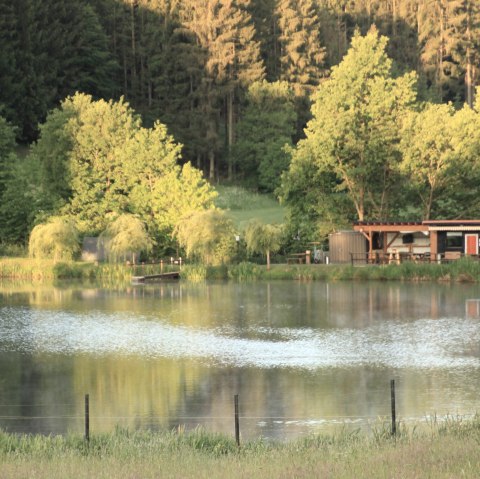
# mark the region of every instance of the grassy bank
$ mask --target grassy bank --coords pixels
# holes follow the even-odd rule
[[[268,271],[265,266],[248,263],[243,263],[228,267],[227,276],[232,279],[241,280],[253,280],[257,279],[272,280],[320,280],[335,281],[346,280],[415,281],[462,282],[480,282],[480,261],[465,258],[448,264],[426,264],[404,263],[400,265],[368,266],[334,265],[294,265],[276,264]],[[213,277],[216,270],[206,269],[207,279],[210,270]]]
[[[0,260],[0,278],[12,280],[50,280],[73,279],[86,281],[90,280],[94,280],[109,284],[125,283],[131,281],[132,276],[155,274],[159,273],[161,269],[159,264],[149,264],[132,266],[124,264],[118,264],[102,263],[98,264],[83,262],[55,262],[51,260],[39,260],[27,258],[4,258]],[[172,270],[178,270],[178,266],[163,265],[162,270],[166,272]]]
[[[369,437],[357,432],[339,434],[335,436],[313,436],[285,444],[257,441],[243,444],[239,450],[232,439],[198,430],[190,433],[176,432],[155,433],[118,431],[109,435],[93,436],[88,447],[80,436],[59,437],[21,436],[0,433],[0,476],[4,479],[31,478],[138,478],[262,478],[402,478],[476,478],[480,469],[480,424],[477,419],[470,422],[452,421],[444,425],[432,425],[430,429],[421,433],[403,429],[399,437],[394,441],[385,429]]]
[[[424,264],[404,263],[400,265],[370,266],[330,265],[297,265],[275,264],[267,271],[266,266],[246,262],[238,264],[212,267],[203,265],[183,265],[181,269],[181,279],[189,281],[201,281],[207,279],[231,279],[239,281],[270,280],[322,280],[329,281],[352,280],[381,280],[457,282],[480,282],[480,262],[466,258],[447,264]],[[53,280],[64,279],[95,280],[108,284],[114,284],[130,282],[132,276],[155,274],[160,273],[160,265],[152,264],[129,266],[122,264],[98,264],[77,262],[67,263],[55,263],[50,260],[34,260],[23,258],[7,258],[0,260],[0,278],[20,280]],[[163,271],[178,270],[179,266],[164,265]]]

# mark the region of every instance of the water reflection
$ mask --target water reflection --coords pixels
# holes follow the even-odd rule
[[[211,430],[232,433],[233,394],[240,393],[243,437],[291,437],[341,424],[363,425],[389,412],[389,380],[394,377],[398,382],[398,407],[402,418],[421,418],[429,414],[464,414],[476,412],[480,359],[479,291],[477,286],[386,283],[314,283],[281,282],[247,284],[219,283],[150,285],[111,290],[92,287],[0,286],[0,427],[15,431],[49,432],[82,431],[83,393],[91,394],[92,430],[111,430],[116,424],[153,429],[201,425]]]

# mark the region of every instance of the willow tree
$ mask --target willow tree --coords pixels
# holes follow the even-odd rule
[[[149,252],[153,245],[153,241],[149,235],[143,221],[131,214],[122,214],[108,225],[105,231],[101,234],[99,239],[102,243],[108,256],[111,260],[116,261],[120,258],[126,259],[129,255],[134,265],[138,255],[142,252]]]
[[[179,222],[176,228],[176,236],[179,243],[185,250],[188,257],[192,258],[196,258],[202,261],[206,264],[220,264],[227,263],[234,256],[236,244],[235,237],[235,231],[232,220],[228,217],[224,211],[216,209],[212,209],[202,212],[196,212],[186,217]]]
[[[50,258],[56,261],[63,260],[71,260],[80,252],[80,247],[78,231],[71,220],[59,217],[53,217],[46,223],[37,225],[32,230],[29,241],[29,253],[31,257],[42,259],[43,258]]]
[[[257,220],[253,220],[247,224],[245,232],[245,238],[247,249],[250,253],[258,253],[266,255],[267,267],[268,271],[270,268],[270,254],[276,252],[280,249],[283,231],[281,226],[269,224],[264,224]]]

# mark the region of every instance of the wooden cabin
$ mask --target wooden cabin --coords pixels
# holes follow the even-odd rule
[[[366,241],[366,257],[369,262],[400,262],[405,259],[422,261],[426,260],[430,261],[453,260],[465,255],[479,256],[480,220],[430,220],[421,222],[358,222],[353,226],[353,230],[362,234]]]

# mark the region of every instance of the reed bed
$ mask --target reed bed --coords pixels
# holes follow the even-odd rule
[[[79,436],[55,436],[15,435],[0,431],[0,478],[11,479],[31,477],[40,478],[152,478],[274,478],[416,478],[476,478],[480,469],[480,456],[478,452],[480,441],[480,421],[476,418],[468,421],[454,419],[441,424],[433,423],[421,433],[415,428],[400,427],[398,437],[392,438],[387,428],[381,426],[370,435],[345,430],[335,435],[312,435],[289,443],[268,442],[260,440],[243,443],[239,449],[232,438],[198,429],[190,432],[181,429],[168,432],[130,431],[119,429],[110,434],[94,435],[88,444]]]
[[[2,258],[0,261],[0,278],[14,280],[39,280],[37,281],[60,279],[99,280],[103,282],[112,284],[130,282],[132,277],[142,275],[157,274],[162,271],[166,272],[174,270],[178,270],[178,266],[167,263],[161,266],[159,263],[153,264],[148,264],[128,265],[124,263],[103,263],[71,262],[55,262],[52,260],[40,260],[28,258]]]
[[[132,277],[180,270],[181,279],[194,282],[206,280],[223,280],[230,279],[238,281],[273,280],[294,280],[309,281],[313,280],[336,281],[350,280],[361,281],[371,280],[388,281],[425,281],[448,282],[480,282],[480,261],[466,258],[448,264],[408,263],[385,265],[367,265],[363,266],[341,265],[299,265],[273,264],[269,270],[263,265],[247,262],[229,265],[209,266],[199,264],[173,265],[167,262],[162,265],[150,263],[135,265],[108,263],[61,262],[56,263],[51,260],[37,260],[26,258],[2,258],[0,262],[0,279],[19,280],[60,280],[64,279],[95,280],[107,285],[115,285],[129,283]]]

